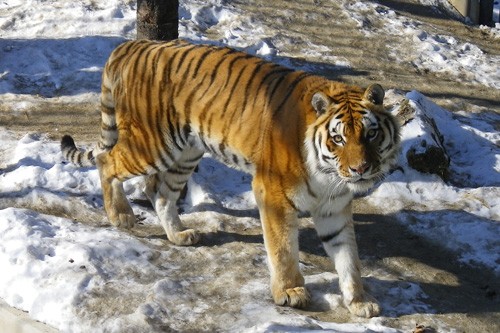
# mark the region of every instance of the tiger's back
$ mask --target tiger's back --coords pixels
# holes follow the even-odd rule
[[[177,212],[176,202],[180,192],[206,150],[225,163],[254,175],[252,186],[259,208],[271,273],[271,290],[276,303],[302,307],[310,301],[298,264],[297,211],[302,210],[310,211],[325,249],[335,262],[346,306],[357,315],[369,317],[380,312],[377,303],[365,293],[361,284],[350,204],[354,194],[369,188],[387,172],[398,152],[399,132],[396,121],[383,108],[384,91],[379,85],[373,85],[365,89],[328,80],[320,76],[293,70],[229,48],[192,44],[178,40],[167,43],[133,41],[122,44],[111,55],[103,72],[101,102],[101,139],[94,151],[84,153],[78,150],[69,136],[64,137],[61,144],[64,156],[80,165],[98,164],[106,212],[110,221],[117,226],[132,227],[136,219],[123,191],[122,181],[137,175],[147,175],[145,192],[154,207],[170,241],[180,245],[195,244],[199,238],[197,231],[183,227]]]
[[[287,127],[293,124],[305,124],[305,119],[293,119],[297,117],[303,118],[304,114],[289,109],[298,107],[289,103],[295,87],[306,82],[313,88],[325,83],[325,79],[302,72],[298,72],[228,48],[194,45],[179,41],[168,43],[154,43],[142,41],[135,41],[124,44],[114,51],[105,68],[102,87],[102,104],[111,110],[115,107],[117,129],[137,139],[143,159],[162,170],[168,167],[169,161],[158,161],[156,157],[165,153],[153,154],[152,149],[167,149],[163,143],[168,140],[181,147],[190,139],[197,139],[203,147],[225,163],[251,173],[260,159],[276,160],[263,155],[270,154],[263,148],[266,135],[279,129],[275,127],[278,118],[283,117],[283,134],[291,130]],[[280,139],[290,141],[285,145],[293,144],[297,152],[301,149],[305,127],[292,130],[300,135],[293,136],[285,135]],[[114,124],[107,124],[109,128],[114,129]],[[110,133],[113,139],[116,133]]]

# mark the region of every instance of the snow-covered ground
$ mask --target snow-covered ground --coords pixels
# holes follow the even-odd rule
[[[190,183],[188,195],[182,207],[186,223],[198,227],[207,239],[196,247],[178,247],[170,245],[156,226],[156,219],[151,209],[141,204],[140,178],[126,183],[127,194],[136,201],[134,211],[141,221],[137,232],[127,232],[110,227],[105,221],[97,171],[93,168],[78,169],[62,162],[58,141],[52,139],[59,129],[55,126],[54,133],[26,133],[23,137],[7,128],[0,128],[0,296],[10,305],[29,312],[29,316],[66,332],[102,332],[212,330],[257,332],[322,330],[332,332],[401,332],[386,325],[384,318],[413,313],[435,313],[418,283],[399,281],[389,273],[380,273],[366,281],[385,308],[382,317],[345,324],[320,321],[304,313],[275,307],[270,300],[265,256],[249,176],[225,167],[206,156]],[[406,97],[419,116],[432,115],[443,137],[451,162],[450,181],[444,182],[439,176],[422,174],[408,167],[404,155],[424,134],[418,118],[404,127],[400,167],[363,199],[395,217],[411,230],[454,251],[465,265],[484,265],[500,276],[500,135],[498,131],[500,115],[491,113],[448,112],[415,90],[401,97],[397,91],[388,91],[389,98]],[[5,0],[0,3],[0,104],[14,116],[43,100],[68,102],[97,101],[101,70],[111,50],[123,40],[135,38],[135,0],[60,1],[52,0]],[[364,33],[404,34],[412,47],[392,48],[394,60],[413,61],[413,65],[423,71],[445,72],[456,79],[500,90],[500,56],[487,54],[474,44],[460,42],[454,37],[424,31],[419,24],[375,3],[344,1],[344,14],[356,22]],[[277,37],[281,33],[264,25],[227,1],[181,0],[180,15],[180,36],[191,40],[229,45],[290,65],[286,57],[294,55]],[[306,261],[301,261],[314,300],[324,311],[337,309],[341,303],[334,272],[321,272]],[[349,60],[329,55],[328,48],[311,42],[302,56],[349,67]],[[364,25],[363,14],[376,13],[386,23],[378,28]],[[500,28],[482,28],[500,43]],[[250,234],[238,235],[238,230],[250,230]],[[442,326],[442,332],[455,330]]]

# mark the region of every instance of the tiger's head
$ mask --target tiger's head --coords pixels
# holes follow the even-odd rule
[[[331,88],[314,93],[311,99],[311,103],[316,115],[316,120],[308,129],[306,146],[308,153],[308,162],[310,170],[321,180],[330,182],[333,186],[346,186],[355,193],[366,191],[390,169],[398,154],[400,137],[398,124],[394,117],[383,108],[383,101],[385,93],[382,87],[377,84],[372,84],[365,91],[358,87],[343,85],[336,85]]]

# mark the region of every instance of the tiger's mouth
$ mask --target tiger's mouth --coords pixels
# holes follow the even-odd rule
[[[358,177],[355,179],[345,179],[345,183],[348,188],[354,193],[356,194],[360,194],[365,193],[371,189],[377,180],[377,177],[372,178],[372,175],[370,175],[370,178],[364,177]]]
[[[352,179],[352,178],[347,180],[348,183],[355,184],[365,184],[373,182],[373,180],[372,178],[360,177],[356,177],[356,179]]]
[[[344,179],[347,183],[363,185],[375,182],[378,178],[379,178],[380,174],[376,172],[372,173],[354,176],[349,177],[345,177]]]

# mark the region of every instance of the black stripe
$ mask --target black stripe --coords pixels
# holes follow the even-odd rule
[[[164,49],[165,48],[158,47],[153,49],[155,50],[155,52],[151,61],[152,63],[151,73],[150,78],[150,85],[154,84],[154,82],[153,78],[154,78],[157,76],[159,63],[159,58],[162,53]]]
[[[133,58],[134,60],[132,61],[134,61],[131,67],[130,73],[134,76],[137,74],[137,69],[139,61],[142,59],[144,53],[150,51],[150,49],[146,47],[141,47],[143,48],[139,48],[128,58],[130,62]]]
[[[102,136],[101,135],[101,140],[98,144],[99,149],[107,150],[111,150],[114,146],[116,144],[108,145],[107,145],[102,142],[102,140],[104,140],[104,138],[102,138]]]
[[[224,143],[225,142],[221,142],[219,145],[219,150],[221,153],[221,154],[225,156],[225,152],[226,146]]]
[[[228,74],[225,82],[222,89],[224,90],[227,86],[231,80],[231,79],[233,76],[233,68],[236,62],[239,60],[252,58],[253,57],[247,54],[241,54],[231,59],[228,69]]]
[[[179,133],[179,138],[183,146],[185,146],[189,143],[187,141],[189,136],[191,132],[191,127],[187,124],[185,124],[182,128]]]
[[[186,99],[186,103],[184,105],[184,111],[186,124],[188,127],[191,122],[191,112],[194,96],[197,92],[197,89],[192,88],[192,90],[189,94]]]
[[[184,161],[182,165],[176,164],[175,167],[168,170],[170,173],[173,169],[174,170],[173,173],[187,175],[185,174],[190,174],[196,166],[198,164],[188,164]]]
[[[162,82],[167,82],[167,80],[165,80],[165,77],[167,77],[168,81],[172,81],[170,79],[170,74],[174,71],[172,70],[173,64],[173,63],[179,54],[181,53],[180,50],[174,50],[176,51],[172,54],[170,56],[167,63],[164,65],[163,72]]]
[[[159,137],[159,141],[160,145],[156,147],[162,164],[166,169],[172,165],[165,158],[163,155],[164,153],[171,161],[175,161],[172,155],[171,148],[167,143],[165,139],[162,134],[164,130],[163,126],[164,126],[161,116],[162,112],[167,112],[166,116],[168,120],[170,114],[176,114],[176,111],[172,101],[169,97],[167,106],[167,110],[161,110],[157,112],[156,133]],[[165,96],[161,96],[162,92],[160,88],[159,93],[160,95],[158,100],[162,101],[161,105],[163,105],[162,97],[168,98]]]
[[[241,116],[243,116],[243,112],[245,111],[248,100],[249,99],[250,89],[253,83],[257,76],[257,73],[267,64],[265,61],[261,61],[255,65],[255,67],[250,75],[250,78],[246,84],[246,85],[244,93],[244,99],[242,105],[242,111]],[[255,91],[256,92],[259,90]]]
[[[276,116],[277,114],[282,108],[289,99],[289,98],[294,91],[297,85],[304,79],[312,75],[313,74],[305,73],[307,72],[303,72],[297,77],[296,77],[294,81],[289,85],[288,90],[282,101],[278,107],[274,110],[273,111],[273,116]]]
[[[152,72],[149,73],[149,80],[145,105],[146,103],[145,111],[143,114],[144,120],[148,128],[153,129],[156,127],[156,131],[151,131],[149,138],[148,136],[149,151],[152,161],[153,168],[159,172],[163,163],[158,163],[162,158],[160,150],[162,145],[157,143],[162,139],[157,137],[163,132],[158,132],[159,128],[158,124],[160,117],[160,113],[164,111],[161,107],[163,102],[160,97],[156,102],[155,100],[157,95],[162,95],[163,81],[158,81],[159,76],[162,76],[163,71],[159,68],[160,64],[160,58],[163,54],[165,49],[159,43],[160,47],[155,47],[153,50],[150,62],[152,63]],[[153,109],[152,105],[159,105]],[[144,69],[148,72],[148,67]],[[156,88],[158,91],[154,92]]]
[[[392,122],[388,119],[390,118],[386,118],[383,123],[385,123],[384,124],[388,130],[390,135],[393,142],[396,142],[397,138],[397,133],[395,127],[394,127]]]
[[[192,169],[191,167],[189,170],[183,170],[182,167],[178,166],[174,167],[176,168],[169,168],[167,171],[168,173],[176,175],[186,175],[190,173]]]
[[[166,170],[171,165],[165,158],[162,153],[162,152],[169,157],[170,157],[171,160],[173,160],[169,152],[169,151],[163,149],[163,151],[158,151],[158,153],[161,165],[156,165],[159,170],[162,165]],[[156,162],[158,162],[157,160]]]
[[[93,165],[97,164],[95,162],[95,159],[93,155],[93,151],[92,150],[88,152],[86,157]]]
[[[244,65],[238,74],[235,81],[232,86],[229,96],[226,97],[226,101],[222,109],[222,114],[226,114],[229,103],[233,100],[233,96],[243,73],[247,68],[247,67],[248,66]],[[221,145],[227,145],[227,136],[229,132],[231,126],[224,126],[223,130],[222,137]],[[231,116],[230,118],[226,123],[230,125],[233,125],[233,121],[235,117],[237,112],[234,112],[237,110],[232,110]]]
[[[112,125],[107,125],[102,122],[101,123],[101,130],[107,131],[111,131],[115,132],[117,130],[117,126],[116,124]]]
[[[307,192],[308,190],[309,195],[313,197],[313,198],[317,198],[317,196],[312,189],[310,183],[309,184],[309,179],[307,179],[306,182]]]
[[[146,82],[145,77],[148,75],[152,76],[149,71],[153,68],[150,68],[149,63],[149,59],[151,55],[155,56],[155,48],[151,46],[150,46],[146,48],[145,49],[145,54],[141,54],[140,58],[136,59],[136,61],[141,61],[142,59],[142,67],[140,72],[133,71],[135,72],[132,73],[136,76],[135,78],[137,81],[141,83],[141,87],[140,92],[142,96],[142,90],[146,84],[145,85]],[[138,81],[137,79],[140,74],[140,78]],[[149,91],[149,89],[146,90]]]
[[[190,59],[187,66],[184,71],[181,79],[180,80],[176,80],[176,84],[182,86],[186,86],[186,81],[191,70],[192,65],[195,59],[195,57],[194,57]],[[176,99],[184,90],[179,88],[175,95]]]
[[[163,125],[159,120],[161,119],[160,114],[163,110],[159,110],[156,114],[156,118],[157,120],[155,126],[156,126],[156,130],[154,134],[156,138],[155,147],[158,157],[159,161],[156,159],[155,163],[159,169],[162,166],[167,169],[170,165],[163,155],[167,155],[172,161],[172,158],[169,152],[169,147],[168,147],[164,138],[162,135]],[[161,165],[158,165],[159,162]]]
[[[210,82],[207,87],[203,94],[200,95],[200,98],[202,98],[208,90],[210,88],[211,88],[216,78],[219,74],[218,70],[221,65],[225,62],[227,61],[227,56],[231,54],[236,52],[235,50],[227,48],[228,49],[223,49],[227,51],[227,52],[221,55],[220,54],[220,59],[212,71]]]
[[[175,187],[167,181],[164,182],[164,183],[168,188],[170,191],[171,192],[180,192],[184,187],[185,186],[179,187],[181,188]]]
[[[184,52],[179,60],[176,72],[177,75],[182,66],[183,68],[183,63],[188,54],[192,52],[198,46],[194,45],[189,45],[191,46],[186,49],[188,50],[184,50]]]
[[[195,163],[198,164],[199,160],[203,157],[203,153],[201,153],[201,154],[189,159],[188,159],[183,162],[187,164],[191,164]]]
[[[227,48],[225,49],[221,49],[218,51],[227,51],[221,55],[219,55],[221,58],[216,65],[211,73],[211,77],[210,82],[204,92],[199,95],[198,101],[205,97],[209,89],[213,87],[213,83],[219,74],[218,69],[221,65],[227,61],[227,55],[237,52],[232,49]],[[206,134],[204,129],[205,125],[205,120],[209,112],[214,101],[219,97],[219,93],[222,91],[222,87],[218,85],[218,91],[213,95],[209,101],[205,103],[203,109],[199,113],[199,122],[200,126],[199,133],[202,136]],[[211,130],[211,121],[209,121],[208,124],[207,134],[210,134]],[[209,115],[212,117],[213,113]]]
[[[80,151],[79,154],[77,156],[78,165],[82,166],[83,165],[82,160],[83,155]]]
[[[237,155],[233,154],[232,153],[232,158],[233,162],[235,165],[239,165],[239,159]]]
[[[344,226],[338,230],[330,234],[326,235],[318,235],[320,239],[323,243],[326,243],[330,241],[339,236],[339,235],[345,228],[347,224],[344,224]]]
[[[105,106],[101,101],[101,113],[104,113],[108,115],[113,115],[115,111],[115,109],[110,107]],[[108,94],[111,94],[111,92],[108,92]]]
[[[161,172],[162,170],[156,163],[156,159],[155,161],[154,159],[153,164],[151,164],[151,167],[157,171],[155,172]]]
[[[206,144],[206,146],[212,155],[215,157],[219,156],[219,155],[216,149],[212,145],[208,144]]]
[[[133,151],[130,151],[130,158],[126,159],[121,159],[121,163],[122,163],[124,168],[128,171],[130,175],[118,175],[117,178],[121,181],[132,178],[129,176],[131,175],[139,175],[142,173],[139,168],[138,169],[136,162],[134,166],[135,159],[132,159],[138,155]],[[131,145],[132,149],[135,145]]]
[[[285,192],[284,194],[285,198],[287,201],[290,207],[292,207],[295,211],[299,211],[299,210],[294,203],[288,196]],[[282,188],[284,188],[283,186]]]
[[[75,154],[79,151],[75,148],[71,148],[71,150],[67,153],[69,153],[68,156],[70,161],[74,162],[76,164],[78,162],[75,158]]]
[[[261,109],[261,111],[265,111],[263,109],[269,106],[270,101],[272,101],[272,97],[276,91],[282,81],[284,80],[288,73],[292,73],[294,70],[271,63],[270,62],[271,66],[276,66],[276,69],[272,70],[265,75],[260,81],[259,85],[255,91],[255,97],[252,106],[251,110],[255,110],[256,102],[262,100],[258,98],[259,92],[264,86],[267,86],[262,99],[263,100],[265,104]],[[259,139],[262,137],[258,136],[256,141],[255,139],[251,149],[253,151],[259,150],[261,143]],[[261,116],[261,124],[265,118],[262,117]],[[252,163],[246,162],[247,165],[252,165]],[[278,76],[277,78],[272,76]],[[271,92],[268,91],[271,89]],[[264,133],[264,131],[261,132]]]
[[[205,135],[205,129],[204,131],[207,116],[209,115],[209,111],[211,111],[211,107],[214,102],[218,98],[221,91],[221,87],[222,86],[218,85],[214,87],[213,84],[218,74],[218,68],[227,60],[226,55],[235,52],[231,49],[224,49],[227,53],[220,55],[221,57],[217,64],[210,75],[211,75],[210,83],[208,83],[206,88],[203,92],[199,94],[198,101],[206,97],[206,95],[211,88],[218,88],[218,91],[207,101],[203,103],[203,109],[198,111],[199,117],[198,121],[200,125],[199,132],[198,134],[202,136]],[[210,125],[208,131],[206,132],[210,133]],[[210,116],[214,116],[211,113]]]
[[[172,116],[171,113],[168,113],[167,116],[167,123],[169,131],[169,135],[175,145],[180,152],[181,150],[182,152],[183,148],[177,141],[178,134],[176,125],[172,119],[171,116]]]
[[[124,43],[120,45],[117,49],[115,49],[110,57],[110,59],[107,64],[108,66],[112,63],[118,62],[119,63],[125,58],[130,58],[131,54],[128,52],[132,50],[131,49],[135,47],[139,48],[144,42],[134,41],[132,42]],[[134,52],[137,51],[136,49]]]
[[[270,77],[274,75],[282,75],[279,77],[283,78],[287,75],[284,75],[294,71],[292,69],[281,67],[280,66],[275,64],[270,64],[278,68],[267,73],[262,79],[259,85],[255,91],[257,97],[258,91],[265,85],[267,80],[269,80]],[[255,98],[254,101],[252,108],[253,110],[255,107],[255,105],[258,100],[259,99]]]
[[[133,175],[137,174],[141,174],[144,172],[144,168],[141,167],[141,162],[143,159],[143,153],[139,143],[133,142],[134,144],[128,145],[128,154],[127,158],[121,158],[120,160],[123,165],[128,172]],[[120,178],[126,179],[130,178],[130,176],[125,175]]]
[[[138,106],[139,98],[136,97],[140,94],[143,88],[144,83],[142,78],[137,78],[139,64],[143,58],[144,53],[151,51],[147,46],[145,47],[140,47],[128,60],[134,62],[130,66],[130,62],[125,66],[130,68],[130,71],[128,73],[128,77],[124,78],[121,84],[124,89],[128,90],[126,95],[124,95],[128,97],[126,104],[127,112],[131,112],[134,110],[138,110]],[[139,85],[131,84],[133,82],[139,82]],[[144,71],[141,72],[144,73]]]
[[[172,157],[170,154],[170,150],[163,135],[164,127],[163,119],[165,114],[167,115],[171,113],[175,115],[176,111],[169,95],[170,91],[170,87],[166,85],[166,81],[165,77],[167,71],[170,72],[170,65],[168,63],[171,63],[175,57],[178,53],[178,52],[168,60],[170,61],[164,66],[162,73],[163,74],[160,85],[157,92],[158,109],[155,115],[154,121],[156,141],[155,147],[157,151],[160,161],[164,168],[168,168],[170,164],[168,162],[163,155],[164,154],[168,156],[173,161]],[[165,103],[165,99],[167,99],[168,103]],[[153,116],[150,117],[153,119]]]
[[[206,136],[203,132],[199,134],[205,136],[208,138],[211,138],[212,130],[212,126],[215,112],[211,112],[208,119],[207,124]]]
[[[247,68],[247,65],[244,65],[239,72],[232,86],[228,96],[226,97],[226,101],[223,108],[221,109],[222,113],[225,113],[229,104],[232,100],[237,87],[243,73]],[[228,78],[227,82],[229,82],[232,76],[231,74]],[[228,129],[227,125],[224,129]]]
[[[207,47],[207,49],[200,57],[199,55],[198,63],[197,63],[193,72],[192,78],[194,79],[198,74],[198,72],[201,66],[206,59],[209,54],[213,53],[213,49],[209,47]]]
[[[266,90],[266,97],[268,102],[273,100],[274,95],[284,79],[285,79],[287,75],[281,75],[275,82],[275,84],[269,94],[267,92],[271,87],[271,85],[270,84]]]

